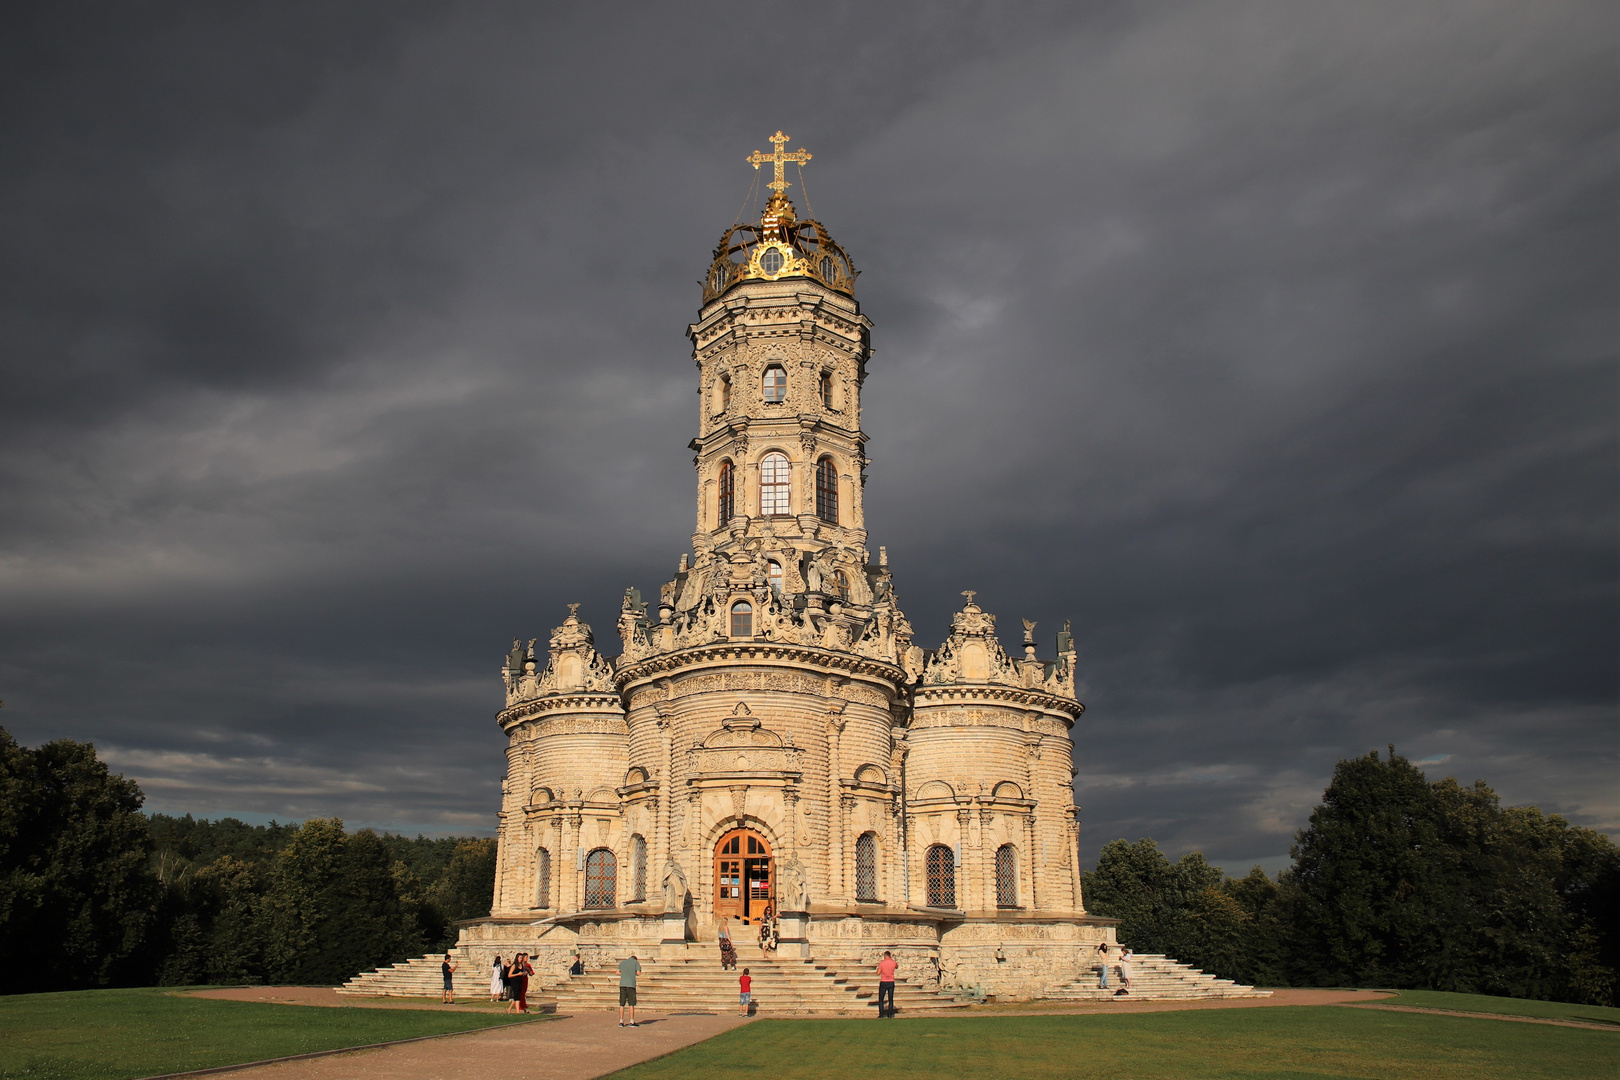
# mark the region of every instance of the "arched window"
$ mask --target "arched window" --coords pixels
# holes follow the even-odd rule
[[[720,384],[719,403],[720,411],[724,412],[730,408],[732,384],[730,375],[721,376]]]
[[[830,410],[833,406],[833,379],[831,373],[823,371],[820,376],[820,394],[823,405]]]
[[[837,263],[831,255],[821,257],[819,264],[820,274],[827,284],[837,284]]]
[[[585,893],[584,906],[588,909],[612,909],[616,903],[616,859],[612,851],[604,848],[592,850],[587,856],[585,868]]]
[[[718,478],[717,525],[723,527],[731,520],[735,511],[735,492],[734,469],[731,461],[721,461]]]
[[[779,594],[783,590],[784,574],[782,565],[774,560],[768,560],[768,579],[770,587]]]
[[[536,854],[536,895],[535,908],[549,908],[551,881],[551,853],[545,848],[538,848]]]
[[[995,859],[996,902],[998,907],[1009,908],[1018,906],[1018,893],[1016,851],[1012,844],[1004,844],[997,849]]]
[[[760,512],[762,516],[789,515],[790,464],[784,454],[773,452],[765,455],[760,464]]]
[[[647,868],[646,863],[646,841],[642,835],[636,834],[632,836],[630,856],[632,863],[632,902],[640,902],[646,899]]]
[[[780,403],[785,400],[787,381],[785,370],[781,366],[772,364],[765,369],[762,379],[762,389],[765,402],[770,403]]]
[[[836,467],[831,457],[823,457],[816,465],[816,513],[818,518],[829,523],[838,524],[838,480]]]
[[[839,599],[848,602],[850,596],[849,579],[844,571],[840,570],[834,573],[833,578],[833,584],[836,592]]]
[[[744,600],[733,605],[731,612],[731,637],[753,638],[753,630],[752,605]]]
[[[856,900],[861,901],[874,901],[878,900],[876,877],[877,849],[875,833],[867,832],[859,837],[856,844]]]
[[[927,903],[929,907],[956,908],[956,898],[955,858],[952,848],[942,845],[933,845],[927,849],[925,864],[926,870]]]

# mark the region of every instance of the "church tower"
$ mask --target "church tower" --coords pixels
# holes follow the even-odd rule
[[[773,917],[783,955],[868,964],[886,947],[956,978],[1019,993],[1073,971],[1084,950],[1112,935],[1111,922],[1087,917],[1082,903],[1073,794],[1074,650],[1066,627],[1053,659],[1039,659],[1032,623],[1025,621],[1022,656],[1009,655],[971,591],[940,648],[925,652],[900,607],[885,548],[870,549],[864,515],[865,439],[860,413],[872,328],[856,299],[853,262],[820,222],[797,215],[783,167],[811,160],[779,133],[747,163],[771,168],[770,197],[759,220],[727,228],[710,259],[697,320],[688,328],[698,380],[693,547],[653,598],[627,589],[617,621],[623,651],[609,661],[574,609],[552,635],[545,663],[516,641],[503,670],[508,702],[499,719],[509,739],[494,910],[465,940],[514,941],[536,957],[632,944],[668,952],[713,939],[722,921],[739,931]]]

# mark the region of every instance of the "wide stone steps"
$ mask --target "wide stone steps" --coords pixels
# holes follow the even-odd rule
[[[750,968],[753,999],[759,1010],[769,1013],[829,1013],[862,1014],[875,1012],[877,988],[874,974],[847,978],[828,966],[810,961],[781,960],[749,961],[735,971],[723,971],[715,958],[646,961],[638,980],[638,1005],[662,1012],[700,1011],[715,1012],[737,1009],[740,968]],[[614,969],[574,977],[555,990],[559,1009],[602,1009],[618,1006],[618,974]],[[897,979],[894,1005],[900,1014],[962,1009],[967,1005],[924,986]]]
[[[1134,1000],[1189,1000],[1269,997],[1271,993],[1216,977],[1160,954],[1138,954],[1133,957],[1132,986],[1128,997]],[[1117,970],[1110,970],[1110,989],[1100,989],[1098,976],[1094,973],[1076,980],[1044,995],[1045,1000],[1097,1001],[1114,999],[1121,984]]]

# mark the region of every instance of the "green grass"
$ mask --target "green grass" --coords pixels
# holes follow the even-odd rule
[[[884,1080],[936,1080],[943,1077],[992,1077],[996,1080],[1047,1080],[1087,1076],[1158,1080],[1162,1078],[1378,1078],[1382,1080],[1560,1080],[1615,1077],[1620,1055],[1620,1033],[1443,1016],[1329,1007],[1277,1007],[1110,1015],[1017,1016],[903,1020],[760,1021],[669,1056],[613,1074],[614,1080],[710,1080],[718,1076],[755,1076],[781,1080],[821,1080],[828,1077],[880,1077]]]
[[[1562,1003],[1471,994],[1413,990],[1405,990],[1383,1003],[1451,1010],[1494,1013],[1541,1018],[1581,1021],[1613,1025],[1620,1031],[1620,1008]]]
[[[317,1007],[193,998],[165,989],[133,989],[8,996],[0,998],[0,1078],[36,1080],[121,1080],[409,1038],[487,1028],[519,1019],[481,1013]]]

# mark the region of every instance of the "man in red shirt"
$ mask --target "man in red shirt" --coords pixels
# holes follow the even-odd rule
[[[891,1017],[895,1015],[894,997],[895,985],[895,975],[898,965],[889,951],[885,951],[878,965],[878,1018]]]
[[[739,1015],[747,1016],[751,1002],[751,982],[750,969],[745,967],[739,978]]]

